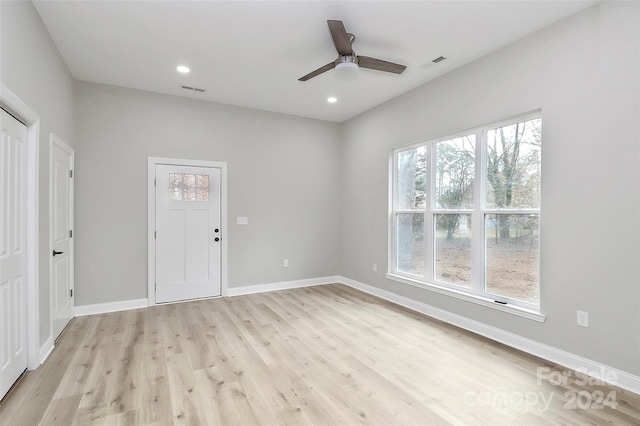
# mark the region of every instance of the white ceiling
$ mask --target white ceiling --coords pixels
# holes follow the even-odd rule
[[[78,79],[337,122],[341,122],[594,4],[595,1],[510,0],[498,1],[191,1],[109,1],[34,1],[35,6],[74,77]],[[356,81],[340,81],[332,70],[306,82],[298,82],[298,78],[335,59],[337,55],[326,23],[327,19],[343,20],[347,30],[358,37],[353,47],[357,53],[407,65],[406,71],[400,75],[360,69]],[[185,91],[180,84],[207,89],[203,94]],[[175,68],[183,63],[193,70],[187,75],[179,74]],[[430,61],[441,55],[448,58],[436,65]],[[334,105],[325,101],[330,95],[339,98]]]

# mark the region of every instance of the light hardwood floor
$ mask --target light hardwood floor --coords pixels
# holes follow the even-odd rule
[[[574,372],[341,285],[324,286],[159,306],[146,309],[75,318],[62,334],[51,357],[37,370],[26,374],[0,405],[0,425],[208,425],[345,424],[389,425],[610,424],[640,424],[640,396],[612,386],[579,384],[583,379]]]

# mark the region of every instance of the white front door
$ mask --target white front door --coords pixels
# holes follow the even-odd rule
[[[27,367],[26,326],[27,321],[26,278],[27,272],[26,249],[26,187],[27,127],[3,110],[0,110],[1,143],[0,148],[0,186],[1,190],[0,205],[0,399],[4,396],[12,385]]]
[[[73,222],[73,179],[72,174],[74,158],[74,152],[72,148],[53,134],[51,140],[50,195],[50,239],[52,250],[50,268],[52,323],[53,321],[53,339],[57,338],[74,314],[73,291],[73,241],[72,236]]]
[[[156,165],[156,302],[158,303],[217,296],[221,296],[221,172],[220,168],[179,166],[173,165]]]

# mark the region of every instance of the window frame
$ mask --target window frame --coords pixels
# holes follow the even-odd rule
[[[541,223],[541,206],[537,208],[512,208],[508,209],[487,206],[487,135],[491,130],[536,119],[542,120],[542,110],[536,110],[503,120],[465,130],[436,137],[396,148],[391,151],[389,181],[389,222],[388,243],[389,253],[387,278],[395,281],[430,290],[542,322],[545,318],[541,311],[541,290],[542,286],[540,257]],[[491,214],[536,215],[538,222],[538,245],[537,256],[538,278],[538,302],[534,303],[491,293],[486,290],[486,273],[487,259],[485,217]],[[470,135],[475,135],[475,148],[473,208],[436,208],[436,184],[435,180],[437,144],[443,142]],[[469,214],[471,218],[471,284],[470,288],[438,280],[435,274],[435,252],[436,248],[435,227],[435,217],[440,214]],[[425,188],[427,192],[424,209],[398,209],[398,153],[418,148],[426,147],[426,160],[428,165]],[[397,221],[398,215],[403,213],[424,214],[424,263],[422,276],[398,270]],[[542,156],[539,163],[542,170]]]

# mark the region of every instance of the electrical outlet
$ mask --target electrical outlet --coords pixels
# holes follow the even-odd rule
[[[284,259],[283,264],[284,267],[288,267],[289,265],[289,261],[288,259]]]
[[[580,326],[584,327],[588,327],[588,313],[586,312],[581,311],[577,311],[577,325]]]
[[[374,263],[372,265],[372,270],[375,272],[377,272],[377,265],[378,264]]]

